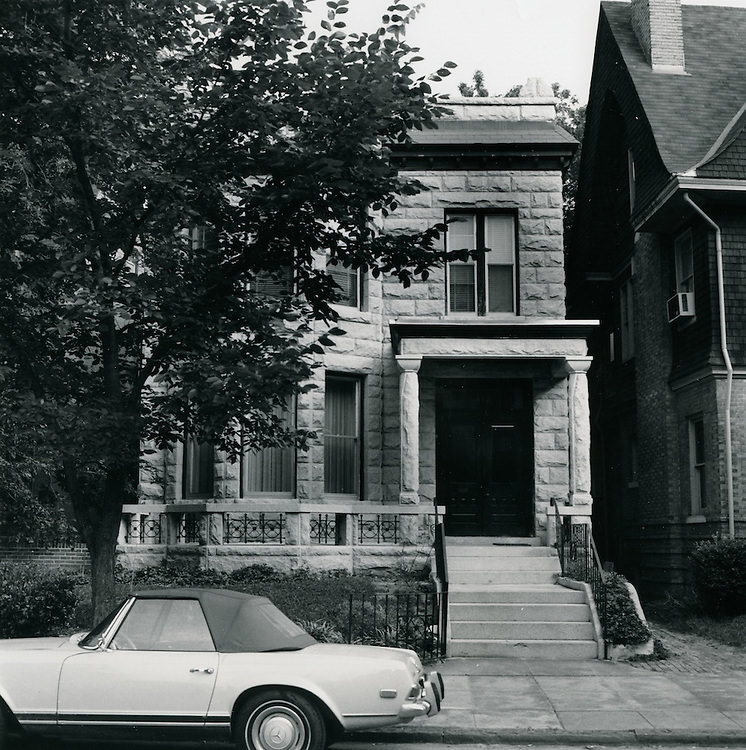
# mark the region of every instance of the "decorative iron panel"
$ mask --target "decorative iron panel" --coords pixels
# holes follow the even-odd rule
[[[226,513],[224,517],[224,544],[283,544],[283,536],[285,529],[285,520],[283,514],[238,514]]]
[[[200,543],[201,514],[195,513],[184,513],[181,518],[178,525],[177,538],[178,543]]]
[[[359,521],[358,540],[361,545],[366,544],[394,544],[398,543],[399,531],[399,520],[398,516],[388,516],[377,514],[379,515],[361,515]]]
[[[165,529],[165,518],[163,513],[156,518],[136,516],[131,518],[127,528],[125,539],[126,543],[155,544],[159,544],[163,543],[163,536]]]
[[[336,514],[320,514],[311,516],[310,521],[310,540],[311,544],[326,545],[335,545],[339,543],[338,538],[338,532],[339,528],[338,519]]]

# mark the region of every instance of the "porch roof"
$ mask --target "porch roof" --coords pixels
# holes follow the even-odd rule
[[[598,325],[598,320],[541,319],[512,318],[508,320],[492,320],[488,318],[449,319],[435,318],[408,318],[389,320],[394,355],[421,358],[453,358],[562,359],[588,356],[588,339]]]

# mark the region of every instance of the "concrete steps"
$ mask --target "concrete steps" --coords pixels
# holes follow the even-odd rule
[[[534,544],[506,543],[495,544],[493,539],[446,539],[449,576],[449,641],[448,652],[449,656],[554,658],[586,660],[597,658],[598,652],[590,609],[584,591],[569,589],[554,583],[561,570],[555,549]]]

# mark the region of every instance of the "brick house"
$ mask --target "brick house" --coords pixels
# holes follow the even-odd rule
[[[319,440],[304,454],[274,447],[229,464],[208,447],[188,443],[153,457],[141,476],[140,503],[124,507],[119,559],[133,566],[152,564],[166,556],[195,558],[210,566],[227,568],[257,562],[325,568],[367,569],[428,560],[435,513],[444,514],[447,535],[528,540],[552,544],[550,500],[577,505],[579,516],[590,517],[590,433],[586,376],[591,322],[566,319],[562,223],[562,174],[577,143],[552,122],[555,112],[551,90],[535,82],[517,98],[452,100],[453,115],[394,154],[398,165],[428,186],[419,196],[403,197],[398,211],[383,221],[382,232],[421,228],[452,219],[445,242],[452,248],[487,248],[478,261],[454,263],[405,289],[396,280],[367,278],[343,269],[330,269],[347,294],[338,324],[348,332],[324,358],[313,390],[298,397],[285,416],[318,432]]]
[[[634,0],[602,3],[587,114],[573,242],[568,260],[568,304],[571,317],[598,317],[602,323],[592,342],[590,380],[593,450],[594,533],[604,558],[613,562],[649,598],[687,584],[687,552],[694,541],[717,535],[746,536],[746,333],[744,311],[746,304],[746,55],[746,9],[681,5],[679,0]]]

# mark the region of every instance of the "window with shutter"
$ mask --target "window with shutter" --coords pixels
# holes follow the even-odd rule
[[[361,281],[362,275],[359,269],[349,267],[345,267],[340,263],[333,261],[327,264],[327,271],[338,287],[338,299],[335,300],[336,304],[361,309],[362,296],[361,291]]]

